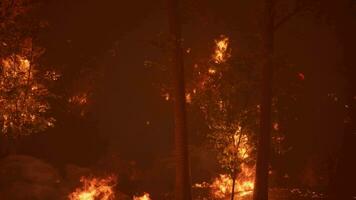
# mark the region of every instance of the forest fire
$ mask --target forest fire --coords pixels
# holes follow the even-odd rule
[[[92,178],[82,177],[80,181],[82,184],[82,186],[78,188],[72,193],[68,196],[70,200],[98,200],[96,199],[105,200],[113,200],[115,196],[113,189],[113,188],[116,184],[116,177],[114,176],[109,176],[105,178]]]
[[[193,1],[176,0],[156,1],[97,1],[0,0],[0,200],[243,200],[261,199],[280,200],[356,200],[356,156],[356,77],[356,60],[354,56],[356,52],[356,0],[333,0]]]

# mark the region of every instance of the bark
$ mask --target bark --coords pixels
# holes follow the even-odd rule
[[[274,31],[274,22],[273,9],[274,5],[273,0],[264,0],[264,6],[262,28],[262,59],[261,57],[262,65],[262,99],[260,107],[261,108],[260,119],[260,132],[258,136],[257,154],[256,165],[256,175],[254,192],[253,197],[254,200],[268,200],[268,174],[269,158],[271,142],[271,118],[272,96],[272,88],[273,66],[273,53]]]
[[[174,97],[173,101],[174,105],[175,144],[176,173],[175,190],[175,200],[191,200],[191,191],[190,174],[188,146],[188,138],[186,120],[185,86],[184,75],[184,67],[182,46],[180,17],[179,6],[179,0],[168,0],[169,22],[170,36],[172,48],[172,54],[171,58],[173,70],[173,83],[174,91],[173,95]]]
[[[233,181],[232,186],[231,196],[231,200],[234,200],[235,192],[236,177],[235,173],[232,177]]]

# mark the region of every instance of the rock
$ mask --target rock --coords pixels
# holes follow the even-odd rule
[[[13,155],[7,157],[0,161],[0,199],[9,200],[42,200],[49,199],[54,200],[58,195],[58,188],[61,182],[59,175],[56,169],[50,165],[38,159],[29,156],[19,155]]]

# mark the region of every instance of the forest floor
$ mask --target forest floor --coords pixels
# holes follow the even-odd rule
[[[283,188],[274,188],[269,190],[269,200],[322,200],[326,199],[324,194],[320,192],[313,191],[306,189],[295,188],[291,189]],[[238,200],[252,200],[252,192],[244,196],[240,196],[236,195],[235,199]],[[197,200],[216,200],[216,198],[207,197],[206,195],[205,198],[203,193],[200,197],[194,199]],[[221,200],[230,200],[231,197],[228,196],[228,197],[220,199]]]

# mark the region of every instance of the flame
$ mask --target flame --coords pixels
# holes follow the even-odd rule
[[[168,93],[166,93],[163,95],[165,100],[168,101],[170,100],[170,94]]]
[[[226,62],[227,60],[231,55],[228,50],[229,44],[229,38],[223,35],[221,35],[220,38],[221,39],[215,40],[215,49],[214,53],[212,57],[213,61],[217,64],[220,64]]]
[[[185,99],[186,97],[186,103],[190,104],[191,102],[192,104],[192,97],[191,93],[187,93]]]
[[[234,192],[239,196],[245,196],[251,194],[254,188],[254,167],[250,167],[245,164],[241,164],[241,171],[239,174],[236,179]],[[220,174],[217,178],[215,178],[213,182],[210,186],[212,191],[213,196],[216,198],[222,198],[227,197],[232,194],[231,193],[233,185],[233,181],[231,177],[228,175],[224,174]]]
[[[145,193],[141,196],[137,196],[139,197],[135,196],[134,195],[133,200],[151,200],[150,195],[149,193]]]
[[[109,176],[105,178],[92,178],[82,177],[80,181],[82,183],[82,187],[78,188],[68,196],[69,200],[113,200],[115,196],[113,189],[113,188],[116,184],[116,177],[114,176]]]
[[[217,199],[222,199],[226,198],[230,196],[232,191],[233,183],[232,177],[226,174],[219,174],[213,181],[212,183],[202,182],[203,183],[198,183],[193,186],[195,188],[210,188],[211,193],[214,198]],[[255,167],[248,166],[247,164],[242,163],[240,166],[241,171],[237,176],[235,182],[235,187],[234,192],[237,197],[241,197],[251,195],[254,188],[255,171]]]
[[[215,74],[216,72],[216,70],[212,68],[209,68],[208,71],[209,74]]]
[[[248,139],[247,135],[242,135],[240,139],[240,134],[241,127],[239,127],[239,129],[237,133],[235,133],[234,138],[234,145],[237,146],[239,142],[240,143],[238,149],[238,156],[243,160],[249,158],[249,152],[251,151],[251,147],[248,144]],[[242,141],[239,141],[240,140]]]
[[[10,77],[21,76],[21,81],[22,81],[26,82],[28,79],[29,78],[28,75],[32,75],[33,74],[29,74],[31,64],[29,60],[26,58],[22,56],[18,55],[10,57],[6,58],[3,58],[2,61],[3,72],[6,77]]]
[[[71,103],[79,105],[84,105],[88,103],[88,95],[85,93],[81,93],[83,94],[80,94],[70,97],[68,101]]]
[[[7,134],[11,134],[16,137],[19,135],[25,135],[40,131],[54,125],[55,119],[51,117],[45,116],[45,114],[50,108],[50,103],[43,97],[47,97],[51,95],[51,93],[45,84],[39,82],[41,76],[34,67],[37,66],[32,63],[25,56],[14,54],[14,55],[0,59],[0,74],[1,78],[0,83],[0,102],[1,112],[0,117],[2,133]]]
[[[232,180],[229,176],[224,174],[220,174],[219,177],[215,178],[215,179],[211,185],[213,195],[217,198],[223,198],[227,196],[232,190]]]

